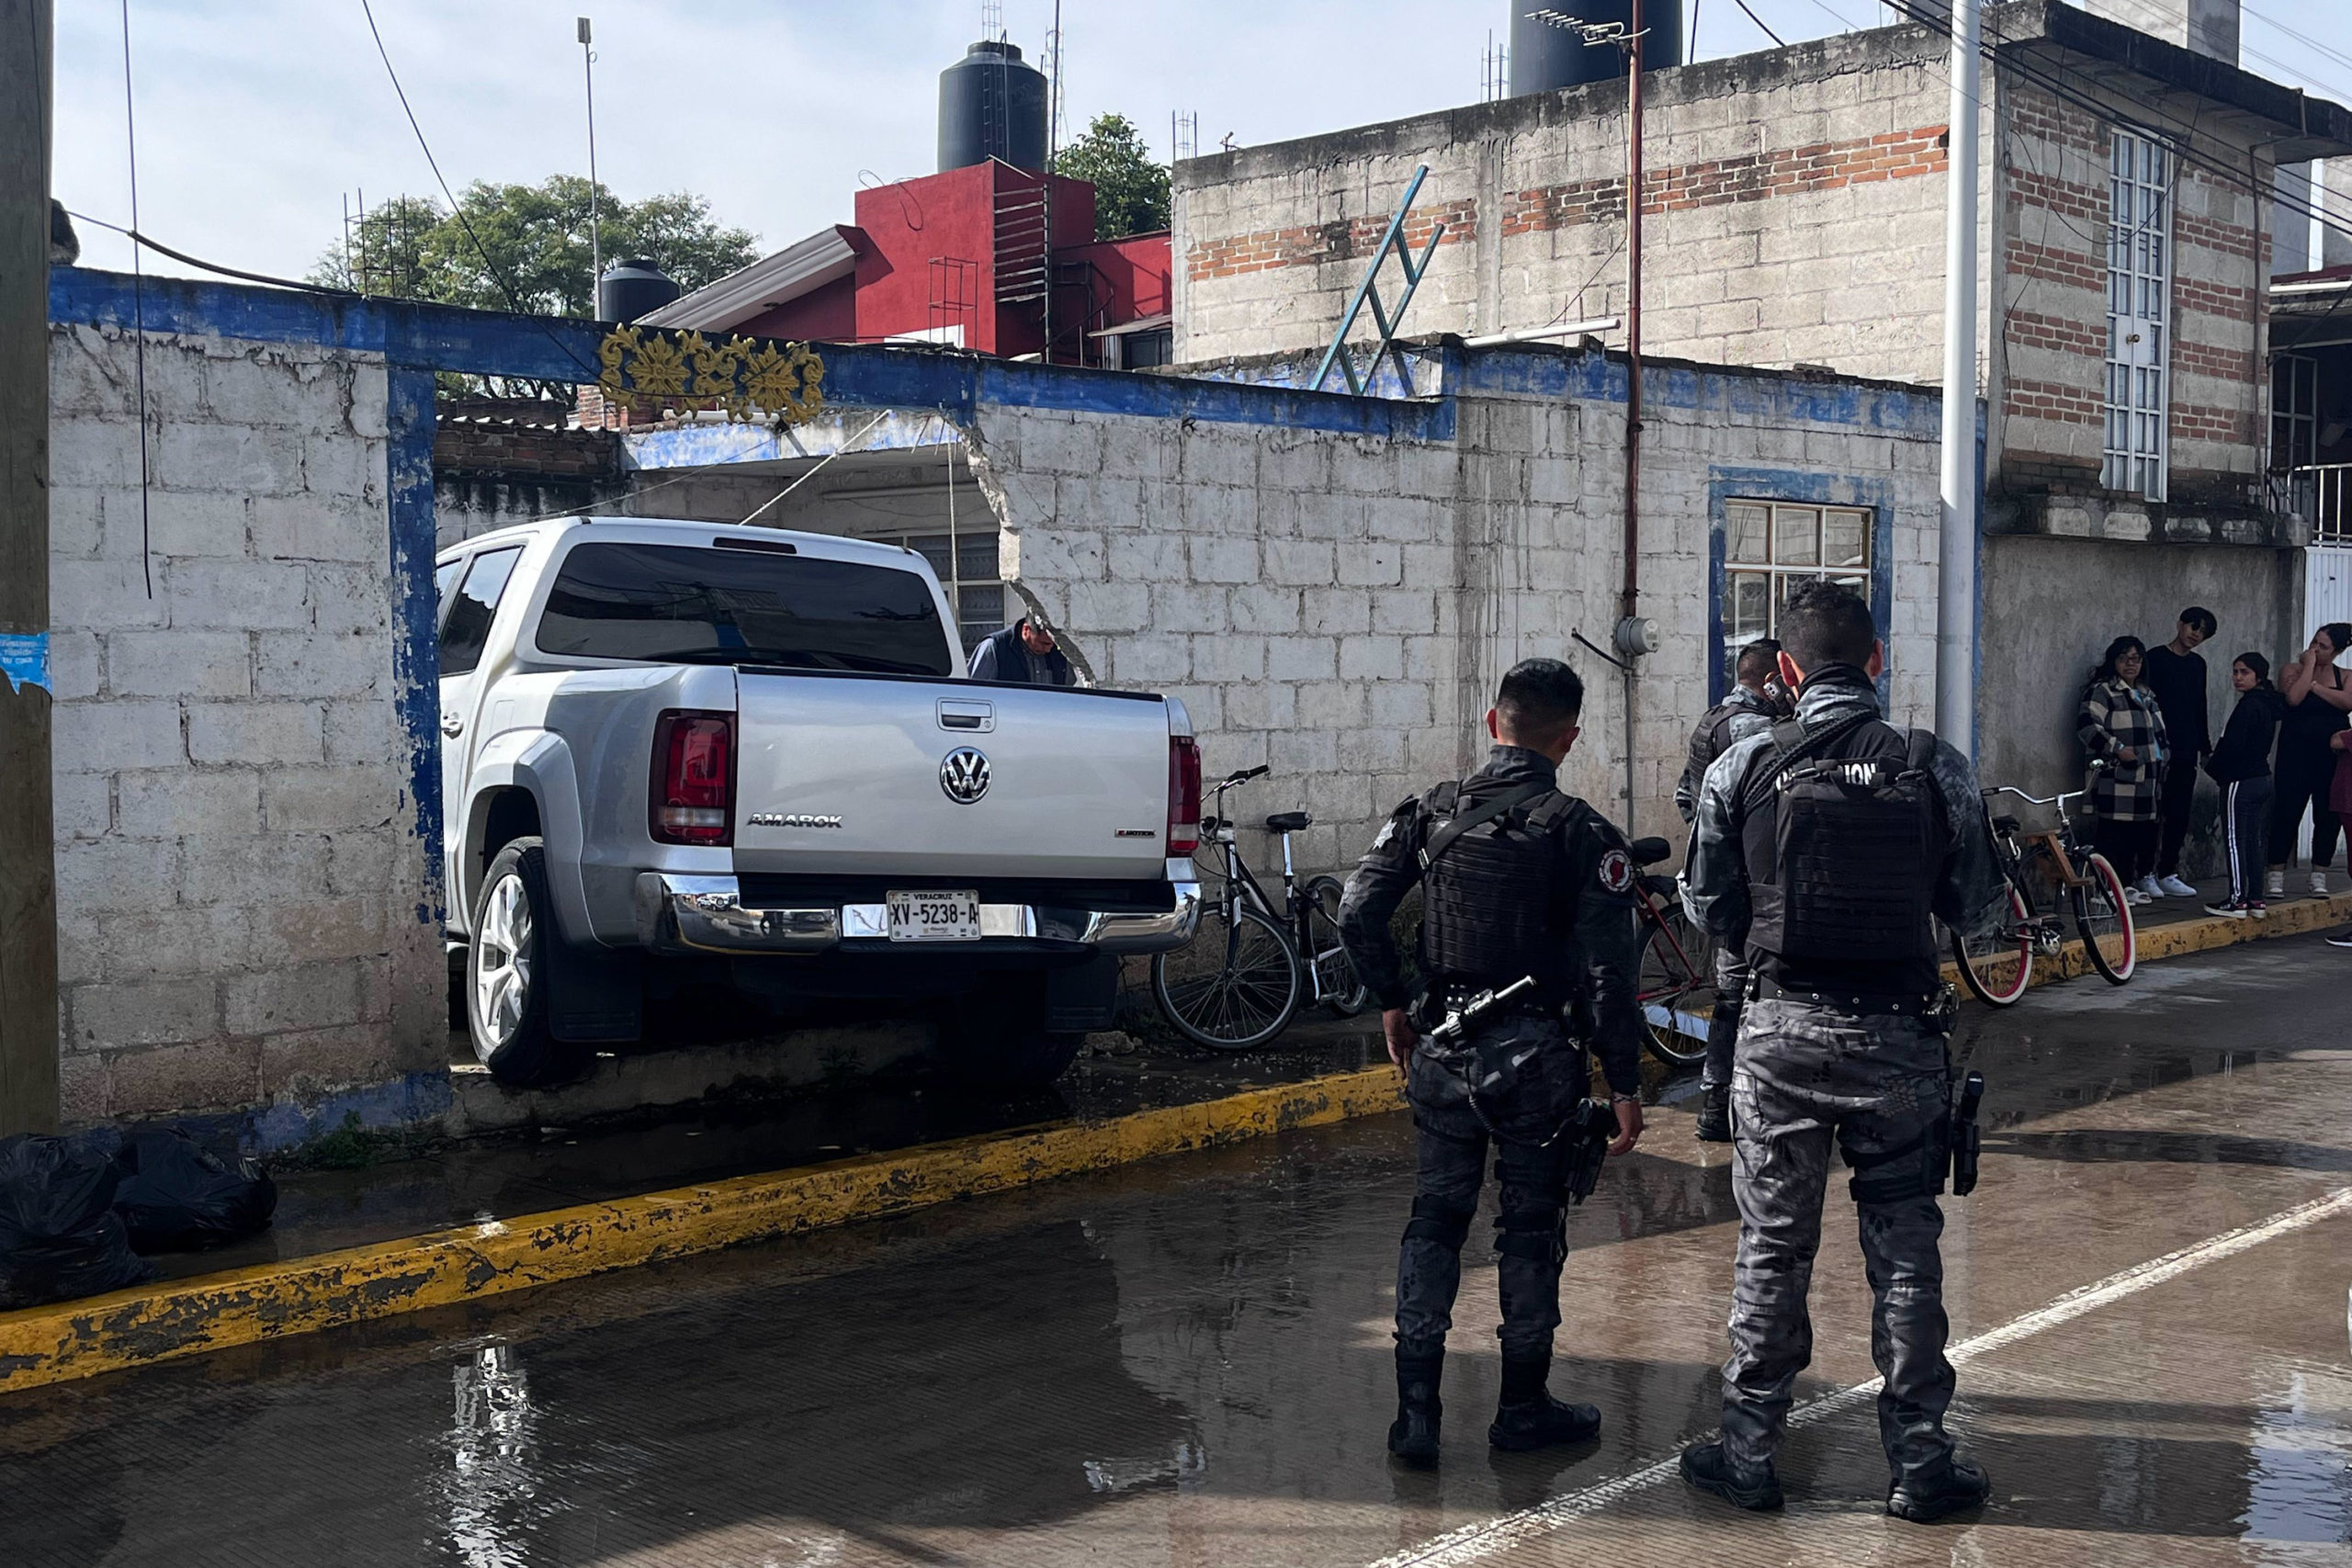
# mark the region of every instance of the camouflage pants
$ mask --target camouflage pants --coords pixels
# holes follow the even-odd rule
[[[1412,1215],[1400,1247],[1396,1292],[1396,1337],[1402,1356],[1442,1352],[1460,1280],[1460,1254],[1477,1207],[1487,1150],[1493,1147],[1499,1201],[1495,1224],[1502,1355],[1509,1360],[1548,1357],[1559,1321],[1558,1287],[1565,1255],[1566,1142],[1533,1146],[1553,1136],[1586,1090],[1586,1055],[1549,1021],[1516,1020],[1498,1028],[1557,1043],[1538,1057],[1540,1070],[1498,1102],[1481,1097],[1480,1108],[1502,1136],[1493,1138],[1466,1100],[1460,1079],[1421,1051],[1413,1055],[1408,1087],[1417,1128],[1418,1168]]]
[[[1949,1068],[1942,1036],[1914,1019],[1858,1016],[1773,998],[1748,1004],[1732,1079],[1735,1137],[1734,1191],[1741,1217],[1728,1359],[1724,1369],[1724,1446],[1736,1461],[1751,1466],[1770,1460],[1781,1439],[1795,1379],[1811,1360],[1812,1333],[1807,1303],[1834,1145],[1877,1192],[1858,1194],[1860,1245],[1873,1297],[1871,1353],[1884,1383],[1878,1404],[1882,1441],[1897,1475],[1936,1467],[1952,1450],[1942,1423],[1956,1381],[1944,1353],[1949,1329],[1941,1299],[1939,1184]]]
[[[1732,1078],[1735,1049],[1750,971],[1739,942],[1721,937],[1713,965],[1716,998],[1711,1019],[1702,1077],[1703,1086],[1727,1085]]]

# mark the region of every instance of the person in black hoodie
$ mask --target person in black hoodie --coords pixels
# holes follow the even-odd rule
[[[2267,912],[2261,882],[2266,823],[2274,793],[2269,764],[2273,743],[2287,706],[2268,678],[2269,663],[2263,654],[2250,651],[2238,656],[2231,667],[2232,686],[2240,695],[2221,739],[2205,762],[2205,770],[2223,789],[2222,825],[2232,888],[2226,899],[2204,906],[2209,913],[2232,918],[2263,917]]]

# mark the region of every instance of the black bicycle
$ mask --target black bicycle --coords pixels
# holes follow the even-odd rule
[[[1215,786],[1212,811],[1202,822],[1202,844],[1193,860],[1202,892],[1199,925],[1188,947],[1155,955],[1151,971],[1154,998],[1164,1017],[1185,1037],[1213,1049],[1243,1051],[1274,1040],[1304,1006],[1323,1005],[1343,1017],[1361,1013],[1371,1000],[1340,941],[1337,916],[1343,886],[1336,876],[1317,875],[1300,886],[1294,875],[1290,835],[1313,825],[1306,810],[1266,817],[1263,828],[1282,840],[1283,866],[1280,902],[1270,897],[1238,852],[1235,821],[1224,812],[1225,793],[1270,772],[1262,766],[1234,773]]]

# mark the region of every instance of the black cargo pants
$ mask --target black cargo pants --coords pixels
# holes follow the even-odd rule
[[[1489,1148],[1494,1152],[1500,1206],[1495,1222],[1502,1356],[1510,1360],[1547,1357],[1559,1322],[1558,1289],[1564,1257],[1567,1139],[1554,1138],[1589,1087],[1585,1052],[1553,1020],[1508,1019],[1476,1038],[1541,1041],[1545,1046],[1525,1081],[1498,1100],[1481,1095],[1478,1109],[1501,1136],[1493,1136],[1468,1102],[1462,1079],[1420,1049],[1412,1056],[1407,1087],[1418,1134],[1418,1172],[1412,1214],[1401,1243],[1396,1291],[1396,1337],[1400,1356],[1436,1355],[1442,1350],[1460,1282],[1460,1254],[1475,1218]]]

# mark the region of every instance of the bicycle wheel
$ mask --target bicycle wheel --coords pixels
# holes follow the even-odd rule
[[[1951,952],[1967,988],[1980,1000],[1994,1007],[2010,1007],[2022,997],[2030,984],[2034,947],[2030,911],[2015,886],[2007,889],[2008,923],[1983,938],[1963,938],[1957,931],[1950,932]]]
[[[1166,1020],[1189,1039],[1215,1050],[1243,1050],[1263,1044],[1282,1032],[1296,1011],[1304,987],[1301,966],[1290,938],[1279,926],[1252,906],[1221,904],[1203,908],[1193,941],[1185,948],[1155,955],[1151,970],[1154,998]]]
[[[2136,967],[2136,930],[2130,904],[2119,875],[2104,857],[2093,852],[2082,865],[2088,884],[2070,889],[2075,925],[2092,965],[2112,985],[2122,985],[2131,978]]]
[[[1310,940],[1310,951],[1301,955],[1318,981],[1321,1000],[1340,1018],[1358,1016],[1371,1002],[1370,990],[1358,977],[1342,942],[1337,915],[1344,889],[1339,878],[1326,874],[1310,879],[1300,891],[1306,903],[1306,928]]]
[[[1637,992],[1648,1049],[1664,1063],[1679,1067],[1702,1061],[1706,1053],[1707,1017],[1715,1003],[1712,941],[1694,931],[1679,906],[1663,907],[1644,941]]]

